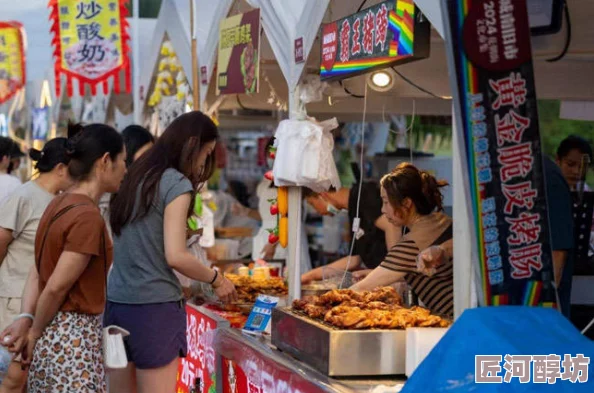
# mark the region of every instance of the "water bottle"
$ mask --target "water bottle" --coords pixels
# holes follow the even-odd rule
[[[10,365],[12,360],[12,356],[8,350],[4,347],[0,345],[0,384],[1,384],[8,371],[8,369]]]

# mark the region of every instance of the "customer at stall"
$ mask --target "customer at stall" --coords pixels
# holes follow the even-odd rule
[[[11,161],[7,170],[8,174],[12,175],[18,179],[21,180],[19,176],[18,170],[20,169],[22,158],[26,156],[21,150],[19,144],[13,141],[13,145],[11,151]]]
[[[0,332],[13,323],[21,331],[27,331],[33,322],[30,314],[20,314],[23,291],[30,271],[34,266],[34,244],[39,222],[46,208],[55,195],[71,186],[72,181],[68,173],[68,165],[69,159],[66,153],[66,138],[57,138],[47,142],[42,151],[30,148],[29,155],[36,163],[35,168],[39,174],[37,178],[20,186],[0,204]],[[13,361],[0,387],[0,393],[21,393],[26,383],[26,373],[22,370],[20,361]],[[11,349],[10,342],[4,343]]]
[[[122,130],[122,135],[124,142],[126,154],[126,166],[127,168],[154,145],[154,137],[146,128],[136,125],[131,125]],[[100,199],[99,206],[102,215],[108,225],[108,229],[111,237],[111,230],[109,224],[109,205],[111,197],[111,194],[106,194]]]
[[[443,196],[440,189],[448,184],[444,181],[439,181],[433,176],[408,163],[402,163],[381,180],[382,211],[390,222],[397,227],[406,227],[409,231],[391,249],[380,265],[364,279],[353,286],[353,290],[371,290],[377,287],[389,285],[404,279],[421,302],[433,312],[449,316],[453,315],[453,264],[451,259],[437,267],[436,273],[431,276],[418,272],[417,258],[422,251],[433,245],[447,244],[452,237],[452,219],[443,213]]]
[[[36,266],[31,270],[23,296],[21,313],[35,316],[25,341],[12,326],[2,335],[4,340],[8,333],[14,341],[13,349],[22,349],[22,364],[29,367],[28,392],[65,391],[90,392],[105,392],[105,376],[102,351],[102,331],[101,316],[105,303],[105,282],[112,249],[105,227],[97,205],[100,197],[106,192],[116,192],[125,172],[123,139],[113,128],[98,123],[86,126],[70,125],[67,152],[70,159],[68,170],[76,184],[70,191],[54,199],[48,206],[40,220],[35,242]]]
[[[21,185],[21,181],[15,177],[9,174],[9,170],[12,160],[12,155],[14,143],[10,138],[2,137],[0,135],[0,203],[2,203],[3,199],[14,191],[18,187]]]
[[[202,112],[190,112],[176,118],[157,141],[154,146],[131,167],[111,205],[111,224],[114,236],[114,266],[108,284],[108,299],[104,321],[105,325],[118,325],[131,333],[127,340],[128,368],[110,371],[109,378],[110,392],[167,393],[174,391],[179,358],[187,353],[186,330],[186,316],[183,300],[182,288],[174,270],[192,279],[211,284],[217,296],[224,302],[235,301],[238,296],[232,283],[221,274],[205,266],[189,252],[186,246],[187,219],[191,211],[192,194],[207,181],[214,169],[214,149],[219,135],[215,124]]]
[[[387,247],[390,247],[400,239],[402,232],[402,227],[392,225],[382,213],[382,201],[378,184],[374,182],[363,182],[361,192],[361,200],[358,204],[359,186],[355,185],[351,188],[342,188],[336,191],[323,193],[316,193],[310,190],[306,189],[304,193],[307,203],[311,206],[321,215],[336,215],[342,210],[348,210],[349,220],[351,225],[358,214],[360,218],[360,229],[355,235],[355,240],[353,252],[349,262],[349,257],[342,258],[328,265],[332,269],[344,271],[347,267],[351,271],[364,268],[354,276],[363,277],[382,262],[387,253]],[[302,283],[305,284],[322,279],[324,267],[319,267],[303,274],[301,278]]]

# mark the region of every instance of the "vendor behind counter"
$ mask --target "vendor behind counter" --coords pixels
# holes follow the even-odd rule
[[[373,269],[380,265],[387,253],[387,245],[393,245],[398,239],[402,230],[389,223],[382,213],[382,203],[379,185],[375,182],[363,182],[361,189],[361,199],[359,205],[360,229],[358,233],[354,234],[355,238],[353,253],[348,269],[352,271],[358,269]],[[342,210],[348,210],[349,221],[352,225],[354,219],[357,215],[357,204],[359,189],[359,185],[355,184],[352,188],[342,188],[334,192],[316,193],[306,188],[304,194],[307,203],[315,209],[321,215],[336,215]],[[312,281],[323,279],[322,267],[312,270],[302,275],[302,283],[306,284]],[[337,270],[344,270],[348,263],[348,257],[344,257],[328,265],[328,266]]]

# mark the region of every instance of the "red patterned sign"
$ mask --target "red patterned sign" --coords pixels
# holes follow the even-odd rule
[[[176,388],[176,393],[189,393],[193,387],[196,387],[196,392],[212,393],[216,393],[216,385],[215,352],[211,343],[212,333],[206,333],[213,331],[217,326],[217,321],[201,313],[192,307],[186,305],[187,319],[187,332],[188,352],[187,357],[181,359],[179,364]]]

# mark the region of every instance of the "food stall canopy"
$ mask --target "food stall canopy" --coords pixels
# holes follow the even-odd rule
[[[287,82],[289,91],[293,91],[298,84],[306,62],[296,62],[295,53],[296,40],[301,39],[303,51],[302,55],[303,59],[307,59],[314,41],[317,35],[318,28],[326,12],[330,0],[322,0],[314,1],[308,0],[296,1],[274,0],[248,0],[249,4],[256,8],[261,8],[263,27],[276,59],[278,65]]]
[[[459,393],[464,392],[571,392],[592,392],[592,382],[573,383],[560,378],[553,384],[541,383],[533,383],[537,377],[533,371],[538,368],[529,366],[530,383],[520,383],[519,377],[512,378],[509,383],[475,383],[476,374],[475,363],[475,355],[494,355],[501,356],[499,376],[505,376],[504,359],[506,355],[559,355],[562,362],[566,354],[574,357],[578,354],[591,358],[594,354],[594,343],[583,335],[559,312],[550,308],[538,308],[519,306],[477,308],[466,310],[434,348],[404,385],[403,393],[420,391],[425,392],[450,391]],[[586,367],[587,375],[591,378],[594,368],[594,364],[590,362]],[[550,368],[547,376],[555,375]],[[564,371],[562,365],[560,375]],[[515,369],[520,369],[516,363]]]
[[[594,75],[591,71],[591,65],[594,60],[594,26],[590,23],[594,18],[594,8],[586,2],[575,0],[567,0],[571,15],[572,37],[568,53],[561,61],[552,63],[545,61],[559,54],[564,46],[566,34],[565,26],[558,34],[532,38],[537,95],[541,99],[580,100],[587,101],[594,100]],[[421,0],[415,2],[433,24],[430,58],[397,67],[399,72],[415,83],[438,96],[450,96],[444,41],[439,34],[441,14],[432,4],[437,0]],[[419,90],[397,76],[395,85],[388,93],[370,93],[368,100],[368,116],[372,119],[382,118],[383,114],[411,114],[413,109],[412,101],[415,100],[415,113],[427,115],[451,115],[451,101],[435,98]],[[325,94],[333,98],[307,105],[308,113],[320,118],[338,116],[341,121],[359,121],[363,104],[362,99],[352,97],[337,83],[331,83]],[[284,73],[273,52],[268,37],[264,37],[261,44],[262,71],[279,97],[288,97]],[[268,83],[263,80],[259,94],[240,97],[241,106],[236,99],[229,98],[221,105],[220,110],[236,110],[242,107],[261,110],[276,110],[276,106],[266,102],[271,93]],[[331,0],[323,22],[329,22],[356,12],[362,0]],[[319,40],[315,39],[304,68],[305,72],[316,73],[320,65]],[[363,95],[367,76],[360,76],[344,81],[345,86],[354,94]],[[244,13],[252,8],[242,0],[237,8]],[[367,0],[363,8],[378,4],[379,0]],[[215,93],[210,91],[208,101],[212,101],[211,95]],[[293,45],[289,48],[292,55]]]

